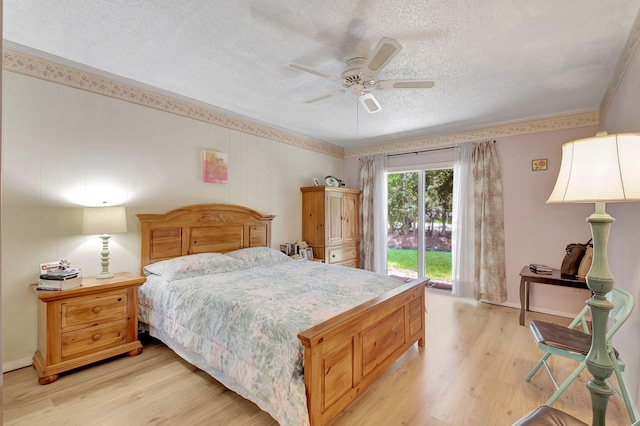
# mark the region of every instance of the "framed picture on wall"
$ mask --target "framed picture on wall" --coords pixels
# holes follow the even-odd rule
[[[203,182],[212,183],[228,183],[228,155],[225,153],[216,152],[214,151],[204,150],[203,161]]]
[[[536,160],[532,160],[532,170],[534,171],[538,171],[547,170],[547,159],[534,159]]]

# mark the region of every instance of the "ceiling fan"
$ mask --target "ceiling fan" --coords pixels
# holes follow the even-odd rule
[[[307,101],[304,103],[314,103],[349,91],[356,95],[363,106],[370,113],[379,112],[382,108],[372,92],[375,90],[379,91],[401,89],[423,89],[432,88],[435,83],[429,80],[417,79],[377,80],[377,76],[400,51],[402,47],[397,41],[391,38],[384,37],[378,43],[371,53],[368,58],[356,57],[347,61],[347,67],[339,77],[295,63],[290,63],[288,67],[336,81],[343,86],[340,90]]]

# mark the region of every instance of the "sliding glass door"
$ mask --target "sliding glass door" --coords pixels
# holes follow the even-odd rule
[[[452,282],[451,251],[451,241],[453,170],[449,168],[439,168],[392,172],[387,174],[388,194],[388,210],[387,267],[388,275],[406,279],[427,277],[430,281],[428,285],[450,291]]]
[[[418,278],[420,270],[418,264],[420,260],[418,246],[419,238],[415,238],[419,232],[417,228],[419,213],[419,194],[420,172],[404,172],[402,173],[388,173],[387,178],[388,183],[387,256],[387,274],[398,277]]]

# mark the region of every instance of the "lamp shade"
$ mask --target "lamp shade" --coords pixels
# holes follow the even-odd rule
[[[124,207],[88,207],[83,209],[83,234],[88,234],[92,235],[99,234],[109,234],[122,233],[127,231],[126,220],[126,213]]]
[[[556,184],[547,202],[551,203],[562,202],[592,202],[635,201],[640,200],[640,167],[638,163],[640,159],[640,133],[628,133],[622,134],[604,135],[565,143],[562,147],[562,160]]]

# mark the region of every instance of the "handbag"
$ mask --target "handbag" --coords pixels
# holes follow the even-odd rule
[[[577,273],[578,277],[584,279],[589,271],[592,265],[593,257],[593,248],[591,244],[588,244],[586,248],[585,253],[582,259]]]
[[[567,245],[565,249],[566,253],[563,259],[561,266],[561,275],[569,277],[576,277],[582,260],[586,252],[587,247],[591,244],[592,238],[586,244],[578,243],[572,243]]]

